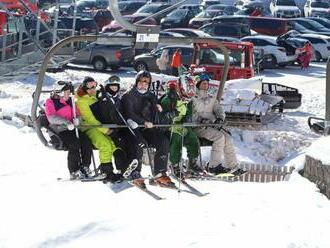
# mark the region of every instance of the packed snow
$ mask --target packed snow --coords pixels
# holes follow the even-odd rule
[[[303,95],[303,103],[299,109],[287,111],[272,123],[261,127],[231,128],[239,160],[282,166],[295,166],[295,170],[288,181],[267,183],[196,181],[190,183],[203,192],[210,192],[206,197],[199,197],[183,192],[149,187],[156,193],[167,199],[158,202],[134,187],[115,195],[106,185],[99,182],[82,183],[62,180],[58,182],[57,178],[68,178],[66,163],[66,152],[53,151],[43,146],[32,129],[24,125],[23,121],[15,117],[13,113],[30,114],[32,100],[31,96],[35,87],[36,76],[5,83],[0,85],[0,116],[12,116],[13,120],[0,120],[1,154],[0,189],[1,201],[0,206],[0,247],[127,247],[131,246],[144,247],[267,247],[282,248],[315,247],[326,248],[330,247],[328,232],[330,228],[330,201],[320,193],[316,186],[298,174],[298,170],[303,167],[305,153],[314,155],[326,161],[330,161],[326,154],[329,140],[313,133],[308,129],[307,116],[324,117],[325,93],[325,64],[313,63],[309,70],[301,71],[297,66],[278,70],[267,70],[262,73],[264,82],[274,82],[297,88]],[[68,70],[61,73],[48,73],[45,82],[45,88],[52,89],[57,80],[72,80],[77,86],[86,74],[103,83],[110,74],[83,70]],[[121,70],[118,73],[126,84],[131,83],[136,72]],[[203,160],[208,158],[208,148],[203,150]],[[150,175],[150,169],[147,165],[142,173]],[[261,86],[255,85],[257,91]]]

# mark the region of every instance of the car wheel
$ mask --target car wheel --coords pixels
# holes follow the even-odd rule
[[[148,68],[146,64],[147,63],[141,62],[143,61],[139,61],[135,63],[134,67],[137,72],[141,71],[142,70],[148,70]]]
[[[105,59],[100,57],[98,58],[94,58],[93,62],[92,62],[94,69],[98,71],[102,71],[106,69],[107,65]]]
[[[315,52],[315,61],[320,62],[322,60],[322,56],[321,56],[320,52],[316,51]]]
[[[274,55],[270,55],[270,57],[271,63],[270,61],[272,68],[276,68],[278,65],[278,63],[276,57]]]
[[[110,69],[114,71],[118,70],[120,67],[119,65],[110,65]]]

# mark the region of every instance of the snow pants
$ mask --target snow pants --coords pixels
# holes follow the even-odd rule
[[[99,151],[99,157],[100,161],[102,164],[109,163],[112,161],[112,157],[114,152],[116,149],[116,147],[112,139],[107,135],[103,133],[96,128],[93,128],[86,131],[86,135],[88,136],[92,143]]]
[[[80,132],[79,133],[79,140],[76,136],[75,130],[71,131],[67,130],[63,131],[58,134],[61,139],[68,150],[67,160],[68,164],[68,168],[70,173],[74,172],[82,168],[83,167],[89,167],[91,163],[91,158],[93,150],[92,149],[92,145],[89,139],[84,133]]]
[[[162,172],[166,172],[167,170],[167,161],[169,150],[169,142],[168,138],[163,131],[159,130],[155,128],[148,129],[146,128],[141,131],[142,136],[147,143],[149,147],[157,148],[156,149],[156,151],[153,163],[154,167],[153,168],[153,174],[156,175]]]
[[[177,164],[180,162],[182,155],[182,146],[185,146],[187,150],[187,155],[189,159],[194,159],[198,157],[199,153],[199,142],[198,138],[195,133],[191,128],[187,128],[187,134],[183,136],[177,133],[172,133],[172,135],[170,143],[170,160],[171,164]],[[183,138],[183,143],[182,141]]]
[[[210,167],[214,167],[220,164],[222,160],[222,155],[224,158],[224,166],[228,168],[232,168],[236,167],[238,163],[237,160],[234,146],[231,140],[231,136],[223,131],[210,127],[206,127],[208,128],[199,128],[195,129],[195,131],[198,137],[204,138],[208,140],[213,142],[209,164]]]
[[[125,157],[124,158],[121,154],[120,159],[122,160],[121,163],[125,163],[128,165],[133,161],[131,160],[136,159],[140,162],[139,163],[137,170],[141,172],[142,158],[143,152],[142,148],[138,145],[138,139],[135,137],[133,135],[128,129],[118,129],[117,132],[112,135],[111,136],[116,146],[121,149],[117,149],[114,155],[115,155],[115,161],[117,169],[119,169],[117,166],[118,162],[116,161],[118,160],[117,151],[121,150],[125,153]],[[136,130],[137,134],[139,133]]]

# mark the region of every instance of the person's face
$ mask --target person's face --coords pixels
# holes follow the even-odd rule
[[[137,85],[137,89],[140,90],[148,90],[149,85],[150,81],[150,79],[146,77],[141,77]]]
[[[119,89],[117,85],[111,85],[109,86],[110,90],[112,90],[114,92],[118,92]]]
[[[96,94],[96,88],[98,84],[96,83],[98,82],[92,81],[90,82],[88,82],[86,86],[87,86],[87,94],[92,95]]]
[[[70,90],[65,90],[63,93],[63,98],[68,99],[70,95]]]
[[[202,90],[208,90],[209,84],[210,83],[206,80],[203,80],[200,84],[199,89]]]

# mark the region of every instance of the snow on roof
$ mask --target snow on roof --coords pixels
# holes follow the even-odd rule
[[[319,139],[312,143],[312,145],[307,149],[306,154],[307,155],[316,159],[321,160],[324,165],[326,165],[330,166],[330,155],[329,150],[330,140],[330,136],[326,136]]]

